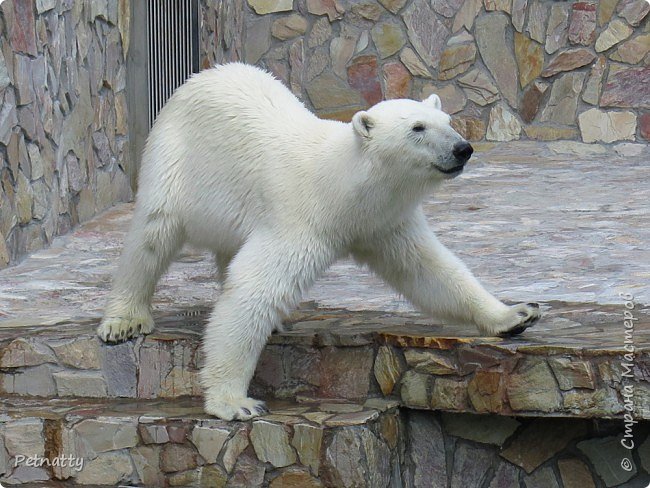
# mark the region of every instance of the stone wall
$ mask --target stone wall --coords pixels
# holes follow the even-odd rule
[[[400,97],[421,98],[435,91],[442,97],[444,109],[455,116],[454,125],[471,140],[506,141],[523,138],[542,140],[567,139],[608,143],[621,140],[644,140],[650,139],[650,73],[649,62],[650,38],[647,16],[650,6],[645,0],[608,0],[585,2],[530,0],[362,0],[250,0],[246,2],[216,1],[204,3],[203,66],[226,60],[241,60],[268,68],[321,116],[348,121],[353,113],[381,100]]]
[[[642,424],[636,431],[637,439],[646,438],[632,456],[621,444],[620,423],[603,420],[594,421],[552,418],[517,418],[501,416],[422,412],[414,410],[402,410],[402,418],[405,422],[406,451],[402,478],[404,486],[421,487],[465,487],[588,488],[618,486],[645,486],[650,480],[650,476],[644,470],[650,468],[650,437],[646,439],[649,423]],[[622,459],[630,460],[629,470],[622,467]]]
[[[233,0],[200,0],[201,14],[201,24],[199,44],[200,54],[200,69],[206,69],[216,64],[231,61],[243,60],[243,37],[244,15],[244,2]]]
[[[632,454],[621,446],[620,426],[607,420],[589,421],[580,419],[522,418],[408,410],[375,398],[364,405],[340,401],[271,406],[272,414],[247,422],[227,422],[204,416],[200,401],[191,399],[145,402],[105,401],[92,399],[50,400],[46,411],[35,402],[15,398],[0,400],[7,413],[5,423],[0,426],[0,481],[4,486],[49,481],[49,486],[76,486],[211,487],[284,488],[401,487],[424,488],[468,487],[511,488],[562,488],[645,487],[650,481],[650,423],[635,426],[635,439],[639,446]],[[72,458],[74,465],[30,466],[16,461],[27,454],[53,460]],[[623,469],[621,459],[628,459],[630,469]]]
[[[285,331],[273,335],[260,361],[251,394],[267,400],[271,414],[245,422],[220,420],[204,415],[197,372],[202,359],[199,349],[207,311],[195,308],[156,316],[157,330],[145,338],[116,345],[103,344],[95,334],[97,321],[89,317],[52,325],[33,319],[32,326],[4,320],[0,345],[0,484],[15,484],[49,480],[62,482],[61,486],[95,485],[235,487],[406,487],[561,488],[647,487],[650,482],[650,433],[648,383],[647,309],[638,315],[634,372],[640,381],[622,378],[621,354],[608,330],[613,317],[602,308],[590,312],[599,319],[599,335],[594,334],[584,311],[558,313],[565,335],[554,344],[542,337],[509,339],[458,337],[414,316],[306,307],[291,315]],[[84,461],[77,469],[48,468],[16,462],[20,455]],[[619,408],[618,394],[627,385],[634,385],[633,411]],[[553,404],[551,390],[574,408],[567,410]],[[545,328],[556,338],[561,327],[545,322]],[[271,393],[294,399],[275,400]],[[591,344],[582,342],[581,337],[593,337]],[[260,397],[265,385],[273,388]],[[539,358],[531,369],[531,356]]]
[[[126,74],[125,58],[129,42],[129,0],[85,2],[69,0],[5,0],[0,7],[0,148],[0,268],[15,262],[26,253],[46,246],[54,236],[66,233],[73,225],[86,220],[116,202],[129,200],[132,196],[126,171],[129,163],[125,86]]]

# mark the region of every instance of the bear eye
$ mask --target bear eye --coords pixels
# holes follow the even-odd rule
[[[417,124],[412,127],[412,131],[417,132],[422,132],[426,129],[425,128],[423,124]]]

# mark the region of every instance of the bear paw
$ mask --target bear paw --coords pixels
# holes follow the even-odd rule
[[[105,342],[110,343],[120,343],[143,334],[148,334],[152,332],[154,328],[154,320],[148,312],[144,314],[140,314],[128,317],[104,317],[97,331],[98,336]]]
[[[511,337],[520,334],[539,320],[542,314],[538,303],[521,303],[513,306],[509,308],[509,323],[507,328],[497,331],[496,335],[500,337]]]
[[[233,420],[247,420],[270,413],[265,403],[261,401],[246,397],[226,399],[221,398],[213,399],[206,395],[205,408],[206,413],[228,421]]]

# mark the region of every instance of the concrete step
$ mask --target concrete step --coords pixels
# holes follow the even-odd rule
[[[243,487],[266,486],[278,487],[349,486],[353,481],[375,480],[374,486],[401,486],[402,429],[396,402],[371,400],[364,404],[341,401],[273,402],[269,404],[271,414],[249,422],[226,422],[211,418],[203,413],[200,399],[190,398],[169,400],[85,399],[51,399],[46,401],[22,398],[4,398],[0,404],[0,481],[4,484],[37,483],[33,486],[106,485],[148,486],[152,487],[181,486],[221,487],[226,485]],[[52,485],[43,482],[60,482]]]

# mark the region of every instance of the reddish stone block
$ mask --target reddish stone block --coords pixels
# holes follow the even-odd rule
[[[452,127],[455,130],[466,139],[470,141],[480,141],[485,137],[486,131],[486,123],[479,118],[467,116],[454,116],[451,123]]]
[[[352,60],[351,65],[347,68],[348,78],[348,82],[350,86],[359,91],[368,104],[373,105],[382,100],[382,89],[377,74],[377,58],[374,56],[360,56]]]
[[[506,407],[505,394],[505,388],[502,379],[502,373],[497,371],[486,371],[478,370],[471,379],[468,384],[468,394],[472,405],[477,412],[484,412],[497,413],[501,411]]]
[[[647,112],[640,115],[638,119],[639,130],[640,132],[640,136],[647,140],[650,140],[650,112]]]
[[[167,426],[167,431],[170,442],[175,443],[185,443],[189,437],[190,425],[183,423],[176,424]]]
[[[383,66],[383,76],[386,95],[386,99],[405,98],[409,96],[411,89],[411,75],[402,63],[398,62],[391,62]]]
[[[188,446],[169,443],[165,445],[162,451],[160,459],[161,465],[161,470],[168,473],[189,470],[195,468],[198,464],[198,457],[194,450]]]
[[[570,43],[574,44],[591,45],[595,39],[596,33],[596,4],[591,2],[577,2],[572,5],[568,37]]]
[[[11,0],[6,2],[5,15],[10,31],[10,42],[13,49],[18,52],[35,56],[37,56],[34,10],[34,0]]]
[[[546,78],[553,76],[561,72],[568,71],[573,71],[578,68],[585,66],[591,63],[596,59],[596,54],[585,48],[578,48],[564,51],[554,57],[549,63],[546,68],[542,71],[541,76]]]
[[[591,2],[577,2],[572,5],[572,8],[575,12],[575,10],[582,11],[591,11],[595,12],[596,10],[596,4]]]
[[[321,352],[320,373],[320,384],[316,394],[322,398],[337,398],[356,399],[367,398],[370,388],[370,378],[372,374],[374,354],[372,348],[365,347],[363,348],[323,348]]]
[[[650,108],[650,67],[634,67],[630,68],[620,67],[610,68],[610,72],[601,97],[600,103],[602,107],[641,108]]]

